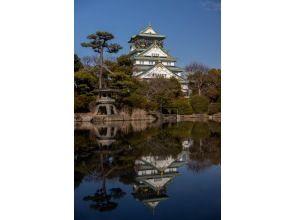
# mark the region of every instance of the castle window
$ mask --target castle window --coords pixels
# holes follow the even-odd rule
[[[157,53],[152,53],[153,58],[154,57],[158,57],[160,55]]]
[[[144,64],[144,61],[139,61],[139,64]]]
[[[149,65],[153,65],[154,64],[153,61],[149,61]]]

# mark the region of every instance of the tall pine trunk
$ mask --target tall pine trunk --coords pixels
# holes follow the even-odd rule
[[[102,89],[102,81],[103,67],[103,47],[101,47],[100,58],[100,66],[99,81],[99,89]]]

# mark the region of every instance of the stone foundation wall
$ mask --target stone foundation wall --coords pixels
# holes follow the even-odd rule
[[[103,122],[124,121],[148,121],[152,122],[156,121],[157,118],[153,115],[141,109],[135,109],[130,113],[129,113],[122,111],[118,114],[114,115],[98,115],[91,113],[75,113],[75,122],[86,122],[99,123]],[[213,115],[201,114],[181,115],[175,116],[177,115],[164,115],[159,119],[162,121],[206,121],[211,120],[219,122],[221,121],[221,115],[222,114],[218,113]]]
[[[209,120],[209,116],[206,114],[192,114],[190,115],[179,115],[179,121],[205,121]]]
[[[147,112],[143,110],[139,109],[135,109],[130,113],[125,112],[121,111],[119,114],[111,115],[97,115],[93,113],[75,113],[75,122],[90,122],[95,123],[113,121],[130,121],[143,120],[154,121],[157,119],[156,118]]]

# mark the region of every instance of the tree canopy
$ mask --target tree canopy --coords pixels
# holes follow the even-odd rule
[[[81,43],[81,46],[85,47],[89,47],[93,49],[95,53],[96,52],[99,53],[103,53],[104,48],[106,48],[108,53],[114,53],[118,52],[118,51],[123,48],[118,44],[116,43],[109,43],[108,41],[112,40],[114,37],[112,33],[106,32],[97,31],[96,33],[88,35],[87,38],[88,40],[89,38],[89,42],[85,42]]]

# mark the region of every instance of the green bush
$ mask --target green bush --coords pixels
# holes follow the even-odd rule
[[[221,103],[211,103],[210,105],[209,103],[208,110],[208,114],[212,115],[213,114],[221,112]]]
[[[85,96],[81,95],[79,96],[75,96],[74,99],[74,112],[76,113],[89,112],[89,104],[94,101],[95,101],[96,96],[95,98],[95,96]]]
[[[83,68],[83,64],[82,64],[80,59],[77,54],[74,54],[74,72],[76,72]]]
[[[151,101],[147,101],[146,105],[145,106],[145,110],[153,110],[153,111],[158,109],[159,107],[159,105],[155,102]]]
[[[203,96],[193,95],[195,96],[190,97],[190,103],[195,113],[204,113],[208,112],[209,99],[207,97]]]
[[[122,55],[117,58],[117,62],[119,66],[132,66],[132,60],[131,60],[129,55]]]
[[[83,70],[80,71],[75,73],[74,76],[74,80],[76,85],[75,90],[76,93],[80,95],[89,95],[90,92],[95,88],[98,83],[98,78],[94,75],[90,73]]]
[[[178,114],[183,114],[181,115],[189,114],[193,114],[193,110],[190,104],[189,99],[183,98],[179,98],[181,99],[177,99],[173,100],[170,106],[174,108],[177,108],[178,110]]]
[[[144,109],[146,107],[147,101],[145,97],[141,95],[135,94],[131,94],[130,96],[125,98],[124,101],[128,106],[135,108],[139,108]]]

